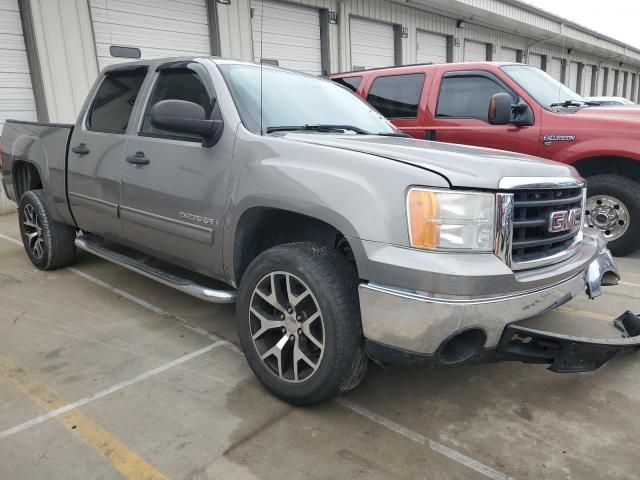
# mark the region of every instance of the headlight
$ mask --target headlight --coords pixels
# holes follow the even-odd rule
[[[411,188],[407,196],[407,207],[410,241],[412,247],[439,250],[468,250],[486,252],[491,252],[494,248],[495,224],[495,195],[490,193],[437,190],[433,190],[422,188]]]

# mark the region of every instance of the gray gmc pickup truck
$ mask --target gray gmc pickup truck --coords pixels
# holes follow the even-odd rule
[[[349,91],[325,79],[249,63],[213,58],[180,58],[119,64],[103,71],[89,95],[75,126],[8,121],[2,131],[2,171],[7,195],[18,203],[20,229],[26,252],[34,265],[45,270],[71,265],[79,248],[209,302],[236,303],[239,336],[248,362],[260,381],[274,394],[293,404],[318,403],[358,385],[370,359],[379,363],[439,366],[498,360],[546,363],[557,373],[595,370],[620,350],[638,347],[638,317],[628,312],[616,320],[621,331],[617,338],[595,339],[540,330],[518,323],[563,304],[582,293],[596,298],[603,284],[616,284],[620,277],[601,233],[583,226],[585,184],[572,167],[519,154],[408,139],[371,107]]]

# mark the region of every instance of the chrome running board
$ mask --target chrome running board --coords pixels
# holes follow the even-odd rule
[[[236,299],[236,291],[231,289],[227,290],[210,288],[197,283],[187,278],[181,277],[144,263],[119,252],[114,251],[104,246],[99,239],[91,235],[85,234],[76,238],[75,243],[76,247],[139,274],[187,294],[208,302],[225,304],[234,303]]]

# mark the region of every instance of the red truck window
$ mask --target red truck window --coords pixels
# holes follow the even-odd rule
[[[485,121],[488,121],[488,106],[493,95],[503,92],[511,94],[496,82],[485,76],[462,76],[458,77],[447,77],[443,78],[439,95],[436,113],[436,117],[457,118],[473,118]]]
[[[333,81],[355,92],[359,86],[362,81],[362,76],[356,77],[346,77],[333,79]]]
[[[418,107],[425,79],[425,73],[410,74],[387,76],[381,76],[375,79],[370,89],[366,100],[383,115],[388,118],[416,118],[418,113]]]

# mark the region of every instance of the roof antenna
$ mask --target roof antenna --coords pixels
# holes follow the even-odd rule
[[[264,8],[264,0],[261,0],[260,25],[260,127],[261,135],[264,136],[263,123],[263,30]]]

